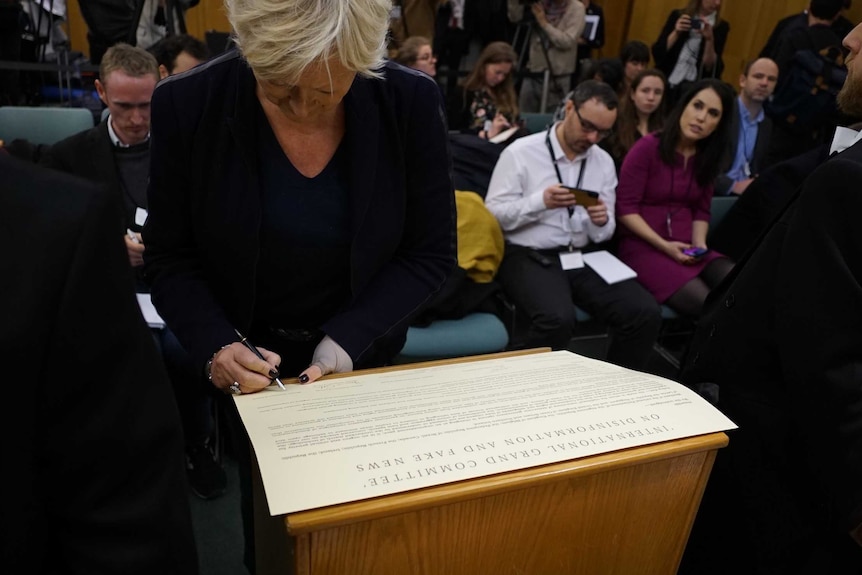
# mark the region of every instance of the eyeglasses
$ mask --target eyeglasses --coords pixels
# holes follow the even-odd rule
[[[574,106],[574,109],[581,125],[582,131],[586,133],[597,133],[597,134],[599,140],[609,137],[613,132],[613,128],[607,129],[600,129],[590,122],[584,119],[580,114],[578,106]]]

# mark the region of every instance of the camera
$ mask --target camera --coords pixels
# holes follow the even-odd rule
[[[702,29],[703,25],[703,21],[701,19],[697,18],[692,18],[691,21],[691,30],[698,30]]]

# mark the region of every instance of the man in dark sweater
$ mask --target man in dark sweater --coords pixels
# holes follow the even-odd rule
[[[95,83],[98,94],[110,112],[109,116],[97,126],[58,142],[42,156],[40,164],[104,184],[122,196],[124,209],[123,226],[117,233],[123,233],[131,265],[137,268],[141,266],[144,247],[140,233],[146,216],[149,161],[150,100],[159,78],[158,65],[154,57],[145,51],[122,43],[107,50],[100,67],[100,79]]]
[[[98,126],[60,141],[43,154],[40,163],[48,167],[76,175],[102,184],[122,198],[123,212],[117,221],[117,235],[122,233],[130,263],[137,272],[137,292],[149,292],[141,274],[145,246],[141,231],[147,216],[147,190],[150,162],[150,100],[160,76],[157,60],[145,50],[118,43],[107,50],[100,65],[100,79],[95,83],[98,94],[111,113]],[[193,491],[205,500],[220,495],[227,485],[224,471],[217,465],[209,445],[209,438],[213,431],[211,400],[206,394],[203,382],[170,330],[154,330],[154,337],[160,345],[165,363],[174,386],[186,436],[189,478]]]

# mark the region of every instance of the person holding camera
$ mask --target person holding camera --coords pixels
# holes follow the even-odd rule
[[[508,16],[511,22],[524,24],[530,22],[528,74],[523,79],[519,96],[519,106],[522,112],[543,112],[556,109],[569,91],[570,77],[575,70],[578,41],[585,27],[585,7],[579,0],[508,0]],[[544,72],[549,71],[548,97],[545,109],[540,109],[544,87]]]
[[[669,104],[673,105],[692,83],[703,78],[720,78],[723,70],[722,54],[730,27],[727,21],[721,19],[718,13],[722,0],[690,0],[684,10],[675,10],[670,13],[658,39],[652,46],[652,52],[656,67],[667,75],[670,92]]]

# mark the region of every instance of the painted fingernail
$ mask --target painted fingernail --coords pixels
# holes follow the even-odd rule
[[[309,381],[309,377],[307,374],[303,374],[299,376],[299,382],[302,384],[308,383]]]
[[[274,379],[275,377],[276,379],[279,375],[279,371],[275,369],[271,369],[269,372],[269,376]]]

